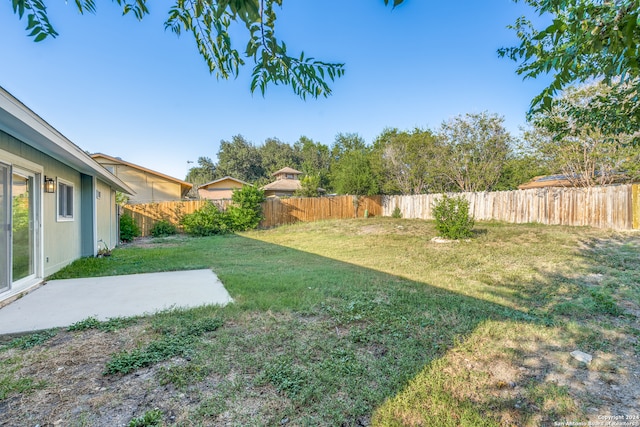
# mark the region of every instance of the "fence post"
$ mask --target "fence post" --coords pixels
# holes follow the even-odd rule
[[[633,229],[640,229],[640,184],[632,184],[632,206],[633,226],[632,224]]]

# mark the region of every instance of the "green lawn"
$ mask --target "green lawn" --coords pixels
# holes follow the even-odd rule
[[[34,346],[8,345],[0,354],[0,397],[26,400],[50,388],[36,374],[28,379],[39,387],[18,387],[17,370],[62,352],[54,340],[64,340],[67,348],[98,336],[121,343],[121,350],[107,355],[101,369],[110,384],[126,383],[135,374],[152,368],[148,385],[184,397],[181,403],[166,396],[142,402],[134,415],[141,420],[147,410],[161,410],[166,425],[470,425],[538,425],[545,422],[585,420],[602,410],[622,408],[601,398],[610,391],[585,387],[582,378],[592,376],[620,385],[631,373],[622,367],[629,355],[635,358],[640,327],[632,313],[640,312],[640,236],[583,228],[480,223],[472,240],[445,244],[430,241],[436,234],[430,221],[372,218],[365,220],[327,221],[226,236],[158,239],[145,246],[116,249],[109,258],[80,260],[54,276],[59,278],[203,268],[213,268],[237,302],[225,308],[208,307],[186,311],[173,311],[135,320],[116,319],[107,325],[89,320]],[[71,423],[91,425],[109,405],[108,399],[98,400],[80,412],[50,415]],[[576,348],[597,356],[589,367],[573,361],[568,354]]]

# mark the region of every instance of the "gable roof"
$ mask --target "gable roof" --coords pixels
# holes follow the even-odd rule
[[[299,171],[289,167],[285,167],[273,173],[272,176],[276,176],[277,175],[286,173],[287,174],[301,174],[304,172]]]
[[[129,162],[125,161],[120,158],[113,157],[102,153],[95,153],[91,155],[94,160],[98,158],[103,158],[107,160],[116,164],[126,165],[126,166],[143,171],[147,173],[152,174],[170,181],[180,184],[181,188],[181,192],[184,196],[193,186],[193,184],[187,182],[170,176],[154,170],[146,168],[142,166]]]
[[[224,177],[223,177],[199,186],[198,189],[207,187],[207,186],[223,181],[227,180],[231,180],[241,184],[244,185],[253,185],[239,179],[234,178],[230,176],[226,176]]]
[[[24,143],[45,154],[87,175],[94,176],[119,191],[131,195],[136,194],[127,184],[110,173],[94,160],[83,150],[68,139],[24,104],[0,86],[0,129]]]

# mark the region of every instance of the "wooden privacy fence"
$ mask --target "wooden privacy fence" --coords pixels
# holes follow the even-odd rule
[[[265,219],[259,225],[264,228],[300,222],[308,222],[327,219],[340,219],[362,217],[366,214],[370,216],[378,216],[382,214],[381,196],[363,197],[343,196],[335,197],[307,198],[290,198],[286,199],[268,198],[262,205]],[[142,236],[148,236],[155,222],[164,219],[178,226],[183,215],[192,213],[211,201],[200,200],[198,201],[183,201],[128,205],[124,206],[123,213],[131,215],[141,229]],[[224,209],[231,204],[231,200],[212,201],[219,207]]]
[[[620,230],[640,229],[640,185],[636,184],[580,188],[565,188],[555,187],[499,192],[457,193],[452,195],[460,195],[470,202],[470,212],[476,220],[498,220],[514,223],[526,223],[535,222],[552,225],[588,226],[600,228],[608,228]],[[395,208],[399,208],[404,218],[433,219],[431,206],[442,195],[436,194],[406,196],[386,196],[382,198],[383,207],[382,216],[391,216]]]
[[[265,219],[261,222],[260,227],[270,227],[298,222],[309,222],[321,220],[350,218],[367,216],[382,216],[381,196],[362,197],[352,196],[337,196],[335,197],[305,198],[295,198],[283,199],[271,198],[266,200],[262,205]]]
[[[211,201],[201,200],[196,200],[192,201],[175,201],[140,204],[125,205],[122,210],[123,214],[131,215],[141,230],[141,236],[147,236],[151,235],[151,230],[156,222],[160,220],[166,220],[180,228],[180,220],[184,214],[192,213],[201,208]],[[223,200],[219,201],[214,201],[219,208],[225,209],[231,202],[231,200]]]
[[[499,192],[455,193],[469,200],[471,213],[476,220],[498,220],[513,223],[526,223],[535,222],[552,225],[588,226],[621,230],[640,229],[640,184],[582,188],[563,188],[557,187]],[[311,198],[267,199],[262,205],[265,219],[259,225],[264,228],[293,223],[332,219],[341,219],[368,216],[391,216],[396,206],[400,209],[403,218],[433,219],[431,207],[441,194],[427,194],[408,196],[382,196],[362,197],[346,196]],[[146,204],[126,205],[123,212],[131,215],[140,227],[143,236],[148,236],[155,222],[163,218],[178,226],[181,217],[200,208],[210,201],[179,201]],[[220,208],[224,209],[231,204],[230,200],[214,201]]]

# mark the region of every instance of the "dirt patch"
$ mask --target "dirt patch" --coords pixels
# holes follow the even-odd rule
[[[180,246],[185,237],[180,235],[173,235],[175,236],[170,236],[158,238],[148,236],[146,237],[138,237],[133,240],[129,242],[124,242],[119,245],[121,248],[132,247],[147,248],[160,247],[158,246],[167,247],[173,247]]]

